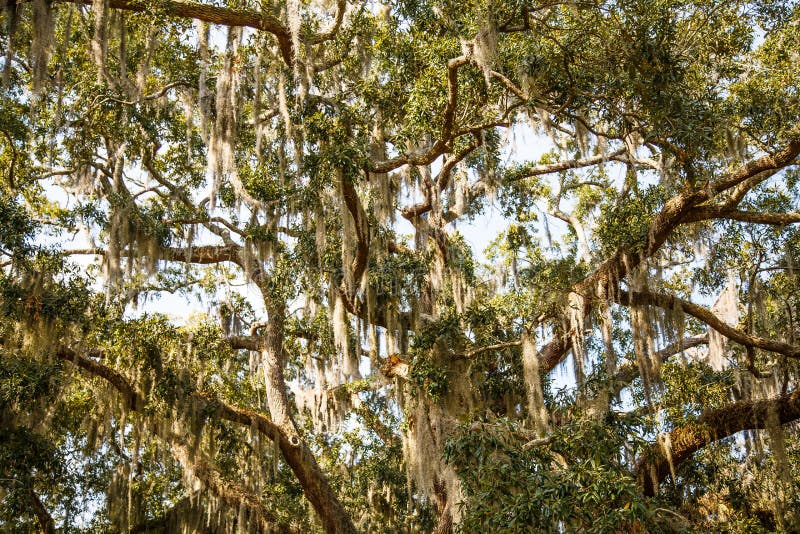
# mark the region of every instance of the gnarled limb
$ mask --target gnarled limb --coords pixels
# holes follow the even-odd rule
[[[800,346],[796,346],[780,341],[755,336],[733,327],[723,321],[708,309],[691,302],[669,294],[646,292],[636,292],[618,291],[617,298],[619,303],[625,305],[649,305],[669,309],[679,309],[703,322],[724,336],[744,346],[756,348],[780,354],[793,358],[800,358]]]
[[[190,18],[219,25],[247,27],[273,34],[278,41],[282,57],[288,66],[292,64],[293,51],[291,36],[287,27],[276,17],[268,12],[222,7],[204,3],[191,1],[162,0],[155,4],[144,0],[109,0],[109,8],[140,12],[146,12],[157,8],[170,16],[185,18]],[[91,5],[93,0],[60,0],[58,1],[84,5]]]
[[[310,41],[311,44],[320,44],[335,38],[341,28],[346,8],[346,0],[337,0],[336,5],[336,10],[333,23],[329,29],[313,37]]]
[[[369,233],[368,224],[366,221],[366,214],[359,198],[354,184],[350,178],[343,176],[341,178],[341,185],[342,193],[345,205],[350,215],[353,219],[356,237],[356,253],[351,265],[346,265],[342,268],[351,270],[353,283],[358,285],[367,267],[369,248]],[[349,310],[355,310],[355,304],[351,302],[351,297],[343,286],[340,290]]]
[[[456,58],[450,59],[447,64],[448,74],[448,101],[443,114],[443,121],[441,135],[428,150],[417,153],[395,157],[385,161],[373,162],[369,171],[377,173],[389,172],[404,165],[426,165],[431,163],[437,158],[448,151],[448,146],[452,139],[455,120],[455,113],[458,101],[458,69],[462,66],[469,64],[472,60],[467,56],[463,55]]]
[[[662,444],[655,445],[639,460],[636,470],[637,477],[645,495],[651,496],[655,494],[659,485],[675,467],[689,458],[693,453],[710,444],[745,430],[763,429],[767,427],[770,416],[776,417],[781,425],[800,419],[800,389],[790,394],[763,400],[738,402],[718,409],[705,411],[694,424],[677,427],[669,433],[669,439]]]
[[[741,199],[749,190],[788,166],[795,164],[800,150],[800,140],[793,140],[782,149],[773,154],[768,154],[753,160],[706,187],[685,191],[671,198],[654,218],[646,235],[637,242],[619,249],[585,278],[573,287],[574,292],[584,297],[584,317],[592,310],[591,298],[604,300],[615,293],[618,282],[623,279],[646,259],[653,256],[666,241],[674,230],[686,222],[686,218],[690,216],[691,210],[721,193],[730,192],[732,197]],[[570,347],[563,337],[557,336],[552,339],[540,350],[540,354],[547,354],[547,361],[542,363],[542,370],[547,372],[553,369],[566,355]]]
[[[296,433],[287,433],[282,425],[258,412],[237,407],[226,403],[206,393],[200,392],[189,393],[189,400],[197,404],[198,410],[231,422],[257,429],[260,434],[271,440],[276,441],[287,463],[297,477],[306,496],[318,514],[326,532],[337,532],[352,533],[357,532],[350,519],[318,465],[312,453],[301,441]],[[143,409],[147,401],[139,395],[128,379],[114,369],[63,346],[56,353],[57,358],[70,362],[93,375],[104,379],[120,392],[130,409],[137,411]]]
[[[450,175],[454,167],[478,147],[482,145],[482,138],[477,134],[473,133],[474,137],[471,143],[458,152],[452,155],[443,162],[442,167],[436,180],[436,187],[440,193],[445,190],[450,181]],[[432,192],[431,188],[424,188],[425,200],[414,205],[402,208],[401,215],[405,218],[411,221],[415,218],[431,210],[433,205]]]

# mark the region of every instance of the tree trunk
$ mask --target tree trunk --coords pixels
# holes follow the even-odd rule
[[[291,416],[284,373],[285,356],[283,349],[283,333],[285,310],[281,307],[269,308],[269,320],[265,329],[265,337],[262,353],[267,400],[272,419],[281,431],[281,435],[276,437],[284,457],[300,483],[306,496],[319,516],[326,533],[356,533],[357,531],[352,521],[319,467],[314,456],[299,434]]]

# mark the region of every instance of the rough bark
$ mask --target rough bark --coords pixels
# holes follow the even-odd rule
[[[667,477],[674,468],[691,457],[693,453],[710,444],[745,430],[763,429],[767,427],[770,415],[776,416],[781,425],[800,419],[800,389],[790,394],[765,400],[738,402],[722,408],[704,412],[694,424],[679,427],[670,432],[668,442],[670,446],[667,452],[662,445],[655,445],[639,460],[636,470],[639,483],[645,495],[652,496],[657,492],[658,485]]]
[[[149,2],[145,0],[109,0],[109,8],[139,12],[152,11],[156,9],[170,16],[195,19],[219,25],[247,27],[267,32],[273,34],[278,41],[282,57],[287,64],[291,64],[293,56],[292,42],[289,30],[278,18],[267,12],[223,7],[197,2],[188,1],[162,0],[158,2]],[[62,2],[83,5],[91,5],[93,0],[57,0]],[[3,7],[10,4],[9,0],[3,0]]]
[[[696,222],[713,219],[724,219],[750,223],[783,226],[800,223],[800,213],[794,212],[781,213],[763,212],[756,212],[734,209],[729,209],[714,207],[704,207],[706,206],[693,209],[688,216],[684,218],[684,222]]]
[[[646,236],[635,242],[619,249],[583,280],[573,287],[574,292],[584,297],[584,316],[592,311],[592,299],[606,300],[616,294],[618,283],[646,259],[651,257],[661,248],[673,231],[686,222],[691,222],[692,210],[720,194],[730,192],[732,201],[723,205],[728,206],[733,202],[733,207],[751,189],[788,166],[795,164],[800,150],[800,140],[792,140],[783,149],[773,154],[767,154],[744,165],[713,183],[685,191],[671,198],[653,219]],[[539,351],[546,358],[541,367],[545,373],[552,370],[566,355],[570,347],[564,336],[556,336]]]
[[[283,425],[257,412],[230,405],[205,393],[197,392],[190,394],[190,400],[197,403],[202,410],[228,421],[252,428],[257,428],[262,435],[277,442],[280,449],[287,463],[297,477],[306,497],[319,515],[325,531],[331,533],[352,533],[357,532],[349,516],[319,467],[312,453],[299,437],[290,419],[282,414],[288,414],[288,404],[284,387],[282,396],[279,389],[272,392],[275,411]],[[55,354],[61,359],[72,363],[96,376],[103,378],[115,387],[132,410],[141,410],[146,402],[135,390],[128,380],[119,372],[101,363],[81,355],[69,348],[62,348]],[[236,494],[229,494],[227,498],[231,499]],[[283,372],[281,365],[280,370],[281,377]]]
[[[268,404],[273,422],[281,431],[276,437],[284,457],[298,479],[307,497],[314,507],[327,533],[353,533],[357,532],[352,521],[319,467],[314,456],[297,431],[290,411],[284,374],[285,357],[283,349],[283,319],[285,311],[282,307],[269,310],[270,319],[266,325],[262,353],[265,370],[265,380]]]
[[[55,521],[38,496],[33,490],[30,490],[29,495],[29,500],[33,511],[36,517],[42,532],[45,534],[56,534]]]

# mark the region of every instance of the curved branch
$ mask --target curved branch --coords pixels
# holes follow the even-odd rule
[[[654,445],[639,461],[636,468],[637,476],[645,495],[650,496],[655,494],[659,484],[681,463],[691,457],[693,453],[710,444],[745,430],[765,429],[772,419],[784,424],[800,419],[800,389],[790,394],[765,400],[738,402],[718,409],[706,411],[700,416],[695,424],[678,427],[669,433],[668,446],[664,444]]]
[[[277,17],[265,11],[260,12],[242,9],[222,7],[193,1],[161,0],[157,2],[149,2],[145,0],[109,0],[109,8],[140,12],[149,12],[155,9],[162,11],[171,16],[194,19],[219,25],[247,27],[273,34],[278,41],[282,56],[287,65],[292,65],[293,50],[290,32]],[[91,5],[93,0],[57,0],[63,2],[84,5]]]
[[[336,5],[336,12],[333,23],[330,29],[315,36],[310,40],[311,44],[320,44],[335,38],[341,27],[346,9],[346,0],[337,0]]]
[[[255,429],[263,436],[275,442],[280,449],[287,463],[297,477],[306,497],[319,515],[326,532],[355,533],[352,523],[309,449],[301,444],[296,435],[289,435],[278,425],[269,418],[258,412],[230,405],[205,392],[193,392],[188,395],[188,399],[197,405],[196,413],[205,413],[235,423]],[[147,402],[135,390],[127,378],[117,371],[103,364],[79,354],[71,348],[63,347],[56,352],[57,358],[70,362],[94,375],[105,379],[121,393],[132,410],[141,410]]]
[[[800,358],[800,347],[783,342],[752,335],[730,326],[708,309],[702,306],[669,294],[646,292],[629,292],[620,290],[615,297],[618,303],[625,305],[649,305],[672,310],[679,309],[706,324],[724,336],[746,347],[752,347],[776,353],[793,358]]]
[[[530,177],[544,175],[572,169],[587,167],[613,160],[625,154],[628,149],[622,148],[610,153],[594,156],[587,158],[557,162],[556,163],[523,167],[513,172],[511,177],[507,178],[505,182],[511,182]]]
[[[197,456],[190,454],[184,443],[176,435],[160,436],[170,443],[177,460],[207,487],[234,510],[243,507],[251,513],[258,523],[261,531],[270,532],[276,518],[260,503],[257,498],[238,485],[229,481],[223,481],[216,468]],[[146,406],[146,401],[122,374],[110,367],[79,354],[70,348],[62,347],[55,353],[58,358],[70,362],[94,375],[105,379],[122,395],[130,409],[134,411],[142,410]],[[212,412],[224,419],[252,426],[257,425],[260,431],[270,439],[276,439],[280,430],[270,421],[263,416],[238,410],[203,393],[193,393],[188,397],[194,401],[204,410],[209,407],[216,408]],[[281,531],[290,531],[287,527],[281,526]],[[241,421],[244,415],[248,416],[246,422]]]
[[[475,134],[472,142],[457,153],[453,155],[445,160],[439,173],[436,180],[436,185],[440,193],[445,190],[450,181],[450,174],[455,166],[465,158],[472,152],[483,144],[481,137]],[[425,188],[425,200],[412,206],[402,208],[401,215],[406,219],[411,220],[431,210],[433,205],[430,189]]]
[[[439,139],[428,149],[422,152],[396,157],[380,162],[373,162],[369,171],[376,173],[386,173],[405,165],[427,165],[446,152],[452,137],[455,120],[455,115],[458,99],[458,68],[472,62],[468,56],[463,55],[456,58],[450,59],[447,64],[448,74],[448,101],[443,114],[442,132]]]
[[[81,355],[72,349],[67,347],[61,347],[56,352],[55,356],[60,359],[71,363],[95,376],[101,377],[113,386],[122,396],[129,409],[136,411],[144,407],[145,401],[137,391],[133,387],[126,377],[114,369],[101,363],[87,357]]]
[[[446,159],[443,163],[440,171],[436,180],[437,186],[441,192],[446,188],[450,180],[450,174],[455,166],[464,159],[472,152],[483,144],[483,141],[480,135],[474,133],[473,139],[469,144],[457,153]]]
[[[342,195],[347,209],[353,219],[356,235],[356,253],[350,266],[343,266],[343,268],[349,268],[352,272],[352,279],[354,284],[359,284],[367,266],[369,250],[369,230],[365,212],[352,180],[346,176],[342,176],[340,181],[342,190]],[[350,301],[350,296],[343,286],[342,289],[342,295],[345,301]],[[347,302],[349,310],[354,310],[355,306],[351,302]]]
[[[658,214],[654,217],[646,235],[624,247],[620,248],[580,282],[573,286],[573,291],[584,297],[585,306],[584,315],[589,314],[592,308],[591,297],[605,300],[615,293],[618,283],[643,261],[656,253],[676,228],[683,224],[693,208],[712,199],[716,195],[724,192],[731,191],[732,196],[740,198],[749,190],[786,167],[797,163],[796,159],[800,153],[800,140],[792,140],[780,151],[762,156],[731,172],[723,178],[708,186],[682,192],[668,200]],[[562,337],[558,336],[549,341],[540,352],[548,354],[548,362],[542,362],[542,370],[549,373],[567,353],[569,346]]]

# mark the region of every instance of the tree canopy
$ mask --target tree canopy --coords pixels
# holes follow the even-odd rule
[[[388,2],[339,0],[0,0],[0,531],[52,532],[788,532],[800,529],[800,273],[800,158],[800,6],[788,0],[392,0]]]

